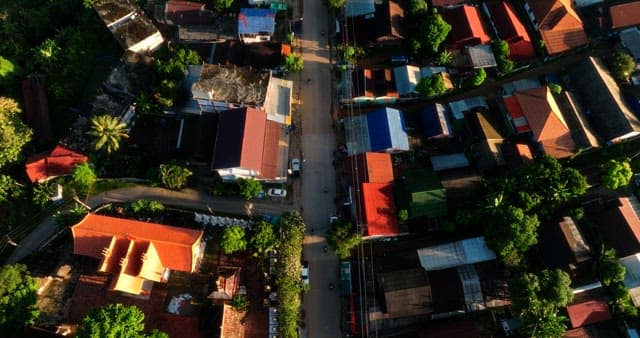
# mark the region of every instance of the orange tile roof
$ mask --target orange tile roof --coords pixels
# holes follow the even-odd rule
[[[176,227],[93,214],[88,214],[81,222],[71,228],[74,240],[74,254],[83,255],[98,258],[103,258],[102,250],[109,247],[114,239],[118,242],[124,241],[123,247],[128,241],[143,242],[151,242],[163,266],[169,269],[190,272],[195,271],[195,251],[203,235],[203,231]]]
[[[59,145],[57,145],[52,151],[32,156],[27,161],[25,166],[27,174],[31,181],[32,182],[43,182],[50,178],[72,174],[75,166],[87,162],[88,158],[82,154],[78,153]]]
[[[366,182],[373,183],[391,183],[394,179],[393,167],[392,163],[391,154],[387,153],[381,153],[367,152],[362,155],[365,157],[365,163],[367,174]]]
[[[640,25],[640,0],[632,2],[616,5],[610,7],[610,13],[612,25],[612,29],[624,28],[626,27]]]
[[[561,158],[573,155],[576,146],[572,138],[571,133],[548,87],[541,87],[520,91],[514,94],[530,127],[535,139],[542,144],[546,153],[555,158]]]
[[[529,160],[533,160],[533,156],[531,152],[530,147],[526,144],[517,144],[516,147],[517,150],[522,159]]]
[[[513,96],[503,97],[506,108],[513,122],[516,132],[521,133],[526,132],[531,130],[529,125],[525,118],[521,107],[516,97],[512,95]]]
[[[366,236],[391,236],[400,234],[400,228],[396,213],[396,209],[394,201],[392,183],[362,183],[361,188],[363,216],[362,223],[366,224]]]
[[[567,311],[573,328],[576,328],[605,321],[612,319],[608,306],[604,301],[592,300],[585,302],[568,306],[567,307]]]
[[[484,28],[478,7],[466,5],[463,6],[443,11],[443,17],[452,27],[448,39],[459,48],[466,45],[474,45],[487,43],[491,40]]]
[[[245,312],[241,312],[237,311],[231,306],[227,304],[223,304],[222,324],[220,330],[220,337],[229,338],[245,338],[245,332],[243,324],[243,320],[245,316]]]
[[[531,8],[538,24],[540,33],[545,43],[545,47],[548,53],[552,55],[564,52],[588,44],[588,39],[584,30],[582,21],[574,9],[573,5],[570,0],[535,0],[527,2]]]
[[[509,45],[509,59],[519,62],[529,60],[535,58],[535,52],[529,35],[525,27],[520,20],[511,5],[507,1],[503,1],[490,6],[489,9],[499,35],[501,39],[506,41]]]

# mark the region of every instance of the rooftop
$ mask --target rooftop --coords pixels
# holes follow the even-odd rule
[[[275,29],[276,10],[272,9],[258,8],[242,8],[238,16],[238,34],[245,34],[273,33]]]
[[[385,298],[386,312],[390,318],[397,318],[424,315],[430,314],[433,310],[431,291],[426,273],[422,268],[387,272],[377,274],[377,278],[378,286],[382,289]]]
[[[61,176],[72,174],[75,166],[85,163],[88,159],[86,156],[66,148],[58,144],[53,150],[30,157],[25,165],[27,175],[32,182],[43,182],[51,178]]]
[[[509,2],[505,1],[495,1],[488,4],[489,11],[499,37],[504,40],[509,44],[509,58],[517,62],[529,60],[535,58],[535,52],[528,33],[525,27],[518,17],[517,13]]]
[[[422,267],[427,271],[440,270],[467,264],[472,264],[492,260],[496,258],[495,253],[487,247],[484,237],[477,237],[439,245],[416,250],[418,254]]]
[[[612,29],[619,29],[634,26],[640,25],[640,0],[616,5],[609,7],[611,17]]]
[[[545,43],[545,47],[548,53],[552,55],[564,52],[588,44],[588,39],[584,30],[582,21],[573,6],[571,0],[536,0],[527,2],[529,5],[537,21],[540,32]]]
[[[397,218],[397,212],[393,195],[393,187],[391,183],[361,183],[362,217],[360,221],[366,227],[365,236],[394,236],[402,234],[401,228]]]
[[[442,15],[446,22],[450,24],[452,28],[447,38],[448,41],[458,48],[468,45],[474,45],[488,43],[491,39],[488,35],[483,25],[482,18],[478,7],[467,5],[448,9],[442,11]]]
[[[606,246],[615,249],[618,256],[623,257],[631,255],[640,252],[640,220],[633,205],[638,205],[637,199],[633,196],[631,196],[605,202],[598,205],[590,205],[588,209],[586,208],[588,219],[596,224]]]
[[[613,319],[612,317],[607,304],[602,301],[593,300],[586,302],[567,306],[567,311],[573,328],[576,328]]]
[[[262,106],[265,101],[267,89],[271,76],[270,72],[261,72],[248,67],[223,66],[217,65],[205,64],[201,66],[200,77],[192,86],[192,91],[194,98],[203,98],[221,102],[250,105],[253,106]]]

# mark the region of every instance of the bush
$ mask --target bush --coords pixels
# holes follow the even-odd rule
[[[233,254],[235,252],[242,251],[246,250],[247,244],[246,234],[243,228],[237,225],[233,225],[226,228],[223,233],[222,237],[220,241],[220,245],[224,253],[227,255]]]
[[[176,164],[161,164],[159,170],[159,177],[163,185],[170,189],[180,189],[185,186],[189,178],[192,174],[192,172],[186,168]]]
[[[238,311],[242,311],[243,312],[248,310],[249,308],[250,303],[248,299],[245,295],[237,294],[233,296],[232,301],[231,303],[233,308]]]
[[[483,84],[486,78],[486,71],[483,69],[485,68],[481,68],[477,69],[471,81],[472,81],[472,85],[475,87],[477,87]]]
[[[240,178],[236,181],[239,191],[239,195],[245,199],[248,200],[258,196],[263,190],[262,184],[258,181],[252,178]]]
[[[550,90],[553,94],[561,94],[563,89],[559,84],[553,83],[549,83],[548,86]]]
[[[151,201],[140,199],[130,204],[130,209],[135,213],[142,213],[155,214],[160,212],[164,210],[165,208],[163,204],[157,201]]]
[[[632,56],[625,52],[618,51],[614,53],[611,64],[612,68],[612,72],[615,78],[622,81],[627,81],[627,80],[635,68],[636,64]]]
[[[351,256],[351,249],[359,244],[363,240],[353,224],[340,220],[332,222],[330,230],[327,233],[327,241],[329,245],[340,259],[344,259]]]

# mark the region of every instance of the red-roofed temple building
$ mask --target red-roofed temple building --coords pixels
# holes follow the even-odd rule
[[[88,158],[84,155],[73,151],[62,146],[58,145],[51,151],[32,156],[27,161],[25,167],[27,175],[33,183],[38,182],[40,183],[59,176],[63,176],[72,174],[75,167],[76,166],[87,162]]]

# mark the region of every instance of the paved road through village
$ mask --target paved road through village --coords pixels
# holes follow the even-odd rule
[[[326,32],[328,23],[327,10],[321,0],[304,1],[303,12],[303,34],[301,38],[302,55],[304,60],[300,97],[301,103],[302,150],[304,157],[302,176],[302,196],[303,216],[308,228],[304,243],[304,258],[309,261],[310,279],[310,289],[304,296],[303,303],[305,314],[305,328],[302,334],[310,338],[332,338],[341,337],[339,322],[339,293],[337,289],[329,290],[329,283],[339,286],[338,261],[334,254],[323,250],[326,243],[324,235],[328,227],[329,217],[335,213],[334,199],[335,193],[335,177],[332,162],[332,154],[334,147],[334,133],[332,128],[331,107],[332,98],[328,40]],[[324,192],[325,187],[329,190]]]

